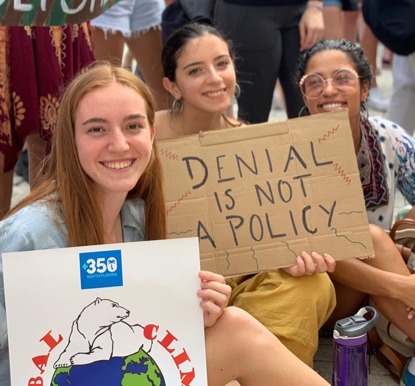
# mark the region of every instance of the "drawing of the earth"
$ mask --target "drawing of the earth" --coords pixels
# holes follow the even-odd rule
[[[136,353],[124,358],[114,357],[107,361],[100,361],[85,365],[76,365],[68,367],[64,367],[56,369],[52,377],[51,386],[143,386],[165,386],[166,384],[163,376],[158,366],[149,354],[141,350]]]

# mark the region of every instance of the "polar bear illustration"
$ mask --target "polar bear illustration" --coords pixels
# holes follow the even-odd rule
[[[140,324],[130,325],[123,320],[129,316],[130,311],[111,300],[107,299],[95,298],[97,299],[85,307],[73,323],[67,345],[55,363],[54,368],[88,364],[102,360],[109,360],[113,357],[124,357],[135,353],[142,349],[148,353],[151,349],[153,342],[145,338],[143,332],[143,328]]]

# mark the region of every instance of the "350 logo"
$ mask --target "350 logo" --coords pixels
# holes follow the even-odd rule
[[[83,266],[83,267],[86,271],[88,274],[103,273],[107,271],[112,273],[116,271],[117,269],[117,262],[116,258],[112,257],[107,258],[103,257],[97,259],[96,260],[91,258],[87,260]]]
[[[81,289],[101,288],[106,287],[122,286],[123,282],[122,267],[121,250],[114,250],[110,251],[102,251],[82,253],[79,254],[80,260]]]

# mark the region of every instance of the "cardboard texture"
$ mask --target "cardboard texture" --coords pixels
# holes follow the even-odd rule
[[[268,123],[209,132],[159,142],[159,148],[164,170],[168,218],[168,238],[198,236],[200,240],[201,265],[203,269],[230,276],[275,269],[295,264],[295,259],[302,251],[328,253],[338,260],[356,257],[366,258],[374,254],[368,227],[368,223],[348,117],[346,109],[330,113],[280,122]]]
[[[113,5],[122,0],[25,0],[4,0],[0,5],[0,26],[59,26],[67,24],[79,24],[93,19],[101,14]]]

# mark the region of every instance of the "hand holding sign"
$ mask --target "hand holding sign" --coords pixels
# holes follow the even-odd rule
[[[228,304],[231,293],[231,288],[226,284],[223,276],[202,270],[199,275],[201,282],[201,290],[198,291],[198,296],[203,299],[200,304],[204,312],[204,322],[205,328],[213,326],[216,322],[218,318],[222,315],[223,311]]]
[[[297,277],[306,275],[310,275],[314,273],[320,273],[333,272],[336,266],[336,262],[330,255],[326,254],[322,256],[315,252],[311,253],[311,257],[307,252],[302,252],[302,254],[296,258],[297,264],[291,267],[285,268],[283,267],[284,271],[292,276]]]

